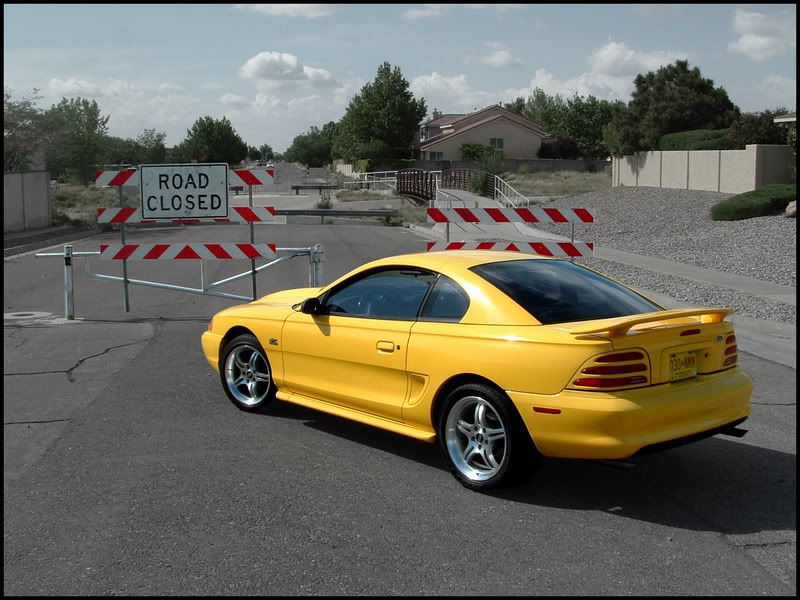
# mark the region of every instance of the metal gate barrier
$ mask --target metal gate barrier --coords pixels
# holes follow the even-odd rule
[[[93,272],[90,265],[90,257],[101,257],[102,251],[73,252],[73,245],[65,245],[62,253],[37,253],[35,257],[61,257],[64,261],[64,286],[65,318],[72,321],[75,317],[73,263],[73,258],[85,258],[86,275],[88,279],[117,281],[137,285],[246,301],[256,300],[255,287],[252,297],[211,290],[222,285],[251,276],[261,271],[300,256],[309,256],[308,287],[321,287],[323,283],[323,265],[325,261],[325,251],[321,244],[306,248],[275,248],[276,253],[286,253],[286,255],[277,258],[268,263],[233,276],[214,282],[206,282],[204,262],[201,258],[200,265],[200,288],[194,288],[172,284],[128,278],[126,271],[123,277]],[[129,312],[129,306],[126,301],[126,312]]]
[[[117,171],[99,171],[96,176],[96,185],[119,188],[119,208],[98,208],[98,223],[119,223],[121,245],[102,244],[100,251],[74,252],[71,245],[65,245],[62,253],[37,253],[35,257],[61,257],[64,261],[65,318],[70,320],[74,319],[74,299],[73,258],[86,257],[86,274],[89,279],[123,282],[125,313],[130,311],[128,288],[131,284],[246,301],[257,300],[256,277],[258,272],[300,256],[309,256],[309,287],[322,287],[322,271],[326,253],[320,244],[305,248],[279,248],[272,244],[255,244],[254,223],[274,223],[275,208],[269,207],[253,207],[253,186],[264,183],[257,176],[263,173],[244,169],[231,169],[229,175],[234,181],[238,180],[248,186],[249,207],[233,207],[229,217],[211,218],[167,219],[175,223],[248,223],[250,231],[250,243],[234,244],[126,244],[125,223],[153,222],[142,217],[143,209],[124,207],[123,187],[140,185],[134,176],[140,168]],[[200,260],[200,287],[196,288],[160,282],[128,278],[127,260],[157,260],[165,258]],[[206,282],[204,260],[228,260],[249,258],[252,267],[245,272],[214,282]],[[88,259],[93,256],[113,260],[121,260],[123,264],[123,277],[93,272]],[[252,277],[252,297],[213,290],[220,286],[247,277]],[[268,263],[256,268],[256,258],[275,258]],[[274,171],[264,170],[268,177],[272,178]],[[287,255],[277,257],[279,251]]]

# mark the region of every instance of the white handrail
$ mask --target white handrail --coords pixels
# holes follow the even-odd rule
[[[520,193],[498,175],[494,175],[494,199],[497,200],[511,208],[517,208],[521,206],[528,206],[530,203],[529,199]]]

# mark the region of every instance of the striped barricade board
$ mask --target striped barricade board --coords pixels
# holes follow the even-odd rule
[[[173,219],[168,222],[176,223],[195,223],[199,222],[218,223],[275,223],[275,207],[254,207],[230,206],[230,216],[226,218],[201,218]],[[98,208],[97,222],[117,224],[126,223],[151,223],[160,222],[153,219],[143,219],[141,208],[124,207],[126,208]]]
[[[448,209],[440,208],[429,208],[427,212],[428,223],[486,223],[491,224],[517,222],[532,223],[594,223],[594,214],[591,209],[579,208],[535,208],[452,208]]]
[[[274,259],[277,251],[277,244],[257,243],[163,243],[161,244],[101,244],[100,249],[100,259],[105,260],[223,260],[248,259]]]
[[[570,257],[593,256],[594,243],[588,242],[556,242],[552,241],[542,242],[512,242],[505,241],[501,242],[427,242],[427,251],[468,250],[484,250],[511,251],[555,257]]]

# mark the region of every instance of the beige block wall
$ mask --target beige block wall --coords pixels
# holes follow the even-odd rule
[[[461,145],[466,144],[475,144],[490,145],[490,138],[503,138],[504,142],[503,152],[506,158],[527,159],[536,158],[541,144],[541,137],[530,131],[506,121],[495,121],[470,131],[442,141],[432,146],[425,148],[425,152],[443,152],[442,160],[461,160]]]
[[[722,151],[720,158],[720,192],[731,193],[739,193],[756,189],[756,157],[755,146],[747,146],[745,150],[738,150]]]
[[[47,170],[21,173],[4,173],[4,219],[3,228],[5,233],[48,227],[51,221],[51,210],[49,194],[49,176]]]
[[[664,151],[662,154],[662,171],[661,186],[665,188],[680,189],[687,189],[688,161],[688,152],[684,151]]]
[[[689,189],[705,191],[718,191],[720,183],[719,180],[719,167],[720,151],[714,150],[707,151],[689,151]]]
[[[637,157],[639,162],[638,186],[660,187],[661,183],[661,151],[654,151],[648,152],[637,153]]]
[[[644,186],[738,193],[750,191],[771,183],[787,183],[791,181],[793,156],[789,146],[748,145],[745,150],[707,151],[671,151],[642,153],[613,159],[612,186]],[[660,154],[660,180],[656,175],[656,169],[659,163]]]

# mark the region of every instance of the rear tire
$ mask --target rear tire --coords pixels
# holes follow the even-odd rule
[[[277,390],[272,378],[271,368],[265,352],[255,336],[247,333],[234,338],[225,344],[220,354],[220,376],[223,388],[231,402],[243,411],[254,412],[259,410],[272,401]]]
[[[534,445],[527,430],[512,403],[501,391],[482,383],[471,383],[460,386],[447,395],[441,412],[437,429],[440,447],[450,471],[461,484],[474,491],[483,491],[524,482],[528,480],[540,463],[541,457]]]

